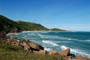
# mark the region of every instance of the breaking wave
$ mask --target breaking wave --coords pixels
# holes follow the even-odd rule
[[[45,38],[40,34],[37,35],[41,37],[39,38]]]
[[[54,50],[50,48],[45,48],[45,50],[50,51]]]
[[[79,41],[90,42],[90,40],[81,40]]]
[[[60,37],[60,39],[69,40],[79,40],[77,39],[65,37]]]
[[[48,44],[55,46],[59,46],[59,45],[52,41],[47,40],[43,40],[42,42]]]

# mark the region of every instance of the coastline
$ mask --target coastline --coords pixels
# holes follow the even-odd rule
[[[73,32],[71,31],[21,31],[24,32]]]
[[[71,60],[72,60],[72,58],[71,57],[73,57],[73,59],[75,59],[76,60],[78,56],[74,57],[73,56],[68,56],[70,54],[70,50],[72,50],[70,48],[69,49],[68,48],[66,50],[63,50],[64,51],[56,52],[56,51],[49,52],[45,50],[40,50],[40,51],[34,51],[34,53],[36,53],[36,54],[38,53],[38,54],[42,54],[42,53],[45,54],[47,52],[49,53],[45,55],[53,55],[53,54],[57,56],[61,56],[61,55],[64,56],[64,55],[62,55],[62,52],[64,52],[63,54],[66,54],[67,53],[66,57],[70,57]],[[23,32],[66,32],[66,31],[23,31]],[[79,58],[83,59],[83,58],[88,58],[88,57],[83,57],[83,56],[80,56]],[[9,33],[9,34],[14,34],[17,35],[18,33]],[[28,46],[25,45],[27,49]],[[19,40],[16,40],[15,42]],[[70,32],[70,31],[69,32]],[[13,41],[14,42],[14,41]],[[68,51],[68,52],[67,52]]]

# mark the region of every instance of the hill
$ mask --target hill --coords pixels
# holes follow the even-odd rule
[[[66,30],[55,28],[51,29],[48,30],[55,31],[66,31]]]
[[[40,24],[30,22],[18,21],[16,22],[21,25],[22,29],[25,31],[40,31],[45,30],[45,31],[49,29],[45,27]]]
[[[18,31],[22,30],[22,29],[19,24],[12,20],[7,18],[8,17],[5,17],[1,15],[0,16],[0,32],[6,32],[7,33],[15,30]]]
[[[18,21],[14,21],[4,16],[0,15],[0,32],[7,32],[5,33],[11,32],[15,32],[28,31],[65,31],[65,30],[54,28],[56,29],[49,29],[45,27],[40,24],[30,22]]]

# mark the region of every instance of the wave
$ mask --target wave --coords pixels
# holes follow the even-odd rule
[[[77,39],[65,37],[61,37],[60,35],[60,39],[62,39],[66,40],[64,39],[69,40],[79,40]]]
[[[49,48],[45,48],[46,51],[52,51],[54,49]]]
[[[44,35],[46,34],[42,35],[45,37],[42,38],[47,39],[60,39],[60,37],[55,35]]]
[[[65,37],[54,35],[44,35],[42,36],[41,34],[37,34],[42,38],[49,39],[57,39],[68,40],[79,40],[77,39]],[[44,36],[44,37],[43,38],[43,36]]]
[[[41,36],[39,37],[43,39],[46,38],[53,39],[57,39],[68,40],[79,40],[77,39],[66,37],[54,35],[43,35],[39,33],[38,32],[38,36]],[[46,31],[45,33],[47,33]]]
[[[48,32],[39,32],[42,33],[50,33]]]
[[[90,40],[81,40],[79,41],[90,42]]]
[[[90,42],[90,40],[77,40],[75,41],[84,42]]]
[[[44,37],[40,34],[38,32],[38,37],[39,35],[41,39],[42,38],[43,40]]]
[[[55,46],[58,46],[58,44],[57,44],[52,41],[45,40],[43,39],[44,37],[40,34],[38,34],[40,37],[41,38],[44,40],[41,42],[48,44]]]
[[[42,42],[48,44],[55,46],[59,46],[59,45],[52,41],[47,40],[43,40]]]
[[[87,56],[89,57],[90,55],[90,54],[89,54],[78,49],[74,49],[70,48],[70,49],[72,54],[73,53],[76,55]],[[70,47],[68,47],[64,45],[63,44],[60,48],[63,50],[67,49],[68,48]]]
[[[68,40],[72,41],[76,41],[85,42],[90,42],[90,40],[85,40],[75,39],[71,38],[61,37],[59,38]]]

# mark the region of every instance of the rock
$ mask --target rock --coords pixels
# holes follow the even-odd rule
[[[39,51],[33,51],[33,53],[40,54]]]
[[[40,50],[44,50],[44,48],[38,44],[35,43],[30,41],[31,42],[27,42],[27,43],[32,49],[33,50],[39,51]]]
[[[34,51],[44,50],[44,48],[38,44],[35,43],[30,41],[22,41],[20,44],[25,50]]]
[[[72,60],[72,57],[71,56],[67,56],[63,58],[66,60]]]
[[[77,60],[90,60],[90,59],[86,57],[79,56],[78,55]]]
[[[73,57],[71,58],[76,58],[76,56],[75,55],[70,53],[69,56]]]
[[[60,55],[58,52],[54,51],[50,52],[49,51],[48,55]]]
[[[30,50],[30,46],[26,44],[28,43],[24,42],[20,44],[24,49],[25,50],[29,51]]]
[[[70,49],[68,47],[67,49],[61,52],[60,53],[59,51],[60,55],[65,56],[69,56],[70,54]]]
[[[48,51],[44,50],[40,50],[39,53],[42,54],[48,54]]]

